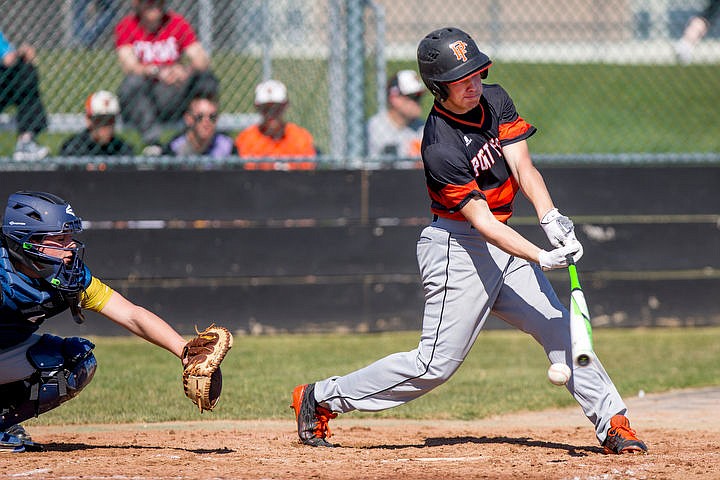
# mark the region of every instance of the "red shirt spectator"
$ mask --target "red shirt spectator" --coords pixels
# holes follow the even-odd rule
[[[146,146],[143,150],[143,155],[158,155],[162,153],[160,138],[163,132],[163,122],[174,122],[180,120],[191,99],[200,94],[206,97],[217,97],[219,82],[210,70],[210,59],[188,21],[182,15],[165,8],[165,0],[132,0],[133,12],[122,19],[115,29],[115,41],[119,62],[125,76],[118,90],[122,116],[126,125],[139,130]]]
[[[116,48],[126,45],[131,45],[137,58],[142,64],[171,65],[179,62],[182,55],[187,47],[198,41],[195,32],[190,24],[180,15],[168,9],[159,29],[154,32],[146,31],[141,24],[139,16],[135,14],[131,14],[122,19],[116,27]]]

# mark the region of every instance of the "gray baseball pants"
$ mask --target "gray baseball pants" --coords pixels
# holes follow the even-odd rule
[[[599,360],[587,367],[572,368],[568,310],[562,305],[539,266],[512,256],[490,244],[468,223],[440,218],[424,229],[417,244],[417,253],[426,299],[421,337],[418,347],[411,351],[392,354],[352,373],[316,382],[314,391],[316,400],[331,411],[345,413],[353,410],[378,411],[398,406],[417,398],[448,380],[462,364],[490,313],[530,335],[542,345],[551,363],[564,362],[573,369],[573,374],[566,387],[580,405],[587,418],[594,424],[597,437],[601,443],[605,440],[611,416],[627,413],[626,406]]]

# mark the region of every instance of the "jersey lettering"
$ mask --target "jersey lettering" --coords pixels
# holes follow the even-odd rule
[[[482,146],[480,150],[471,160],[471,164],[476,177],[480,176],[480,171],[485,171],[490,170],[495,163],[497,158],[499,158],[502,154],[499,139],[493,138]]]
[[[140,61],[145,64],[156,63],[169,63],[177,61],[180,56],[178,45],[176,38],[171,37],[164,40],[151,42],[151,41],[136,41],[133,46],[136,54]]]
[[[490,138],[492,139],[488,140],[487,145],[488,145],[493,148],[495,152],[497,152],[498,155],[502,155],[502,150],[500,142],[501,141],[497,138]]]

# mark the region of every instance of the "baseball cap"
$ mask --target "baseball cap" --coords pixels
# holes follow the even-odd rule
[[[287,90],[286,86],[281,82],[273,79],[259,83],[255,90],[255,104],[258,105],[273,103],[281,104],[288,102]]]
[[[86,115],[90,117],[101,116],[117,116],[120,112],[119,101],[115,94],[104,90],[92,93],[87,99],[85,105]]]
[[[417,97],[425,92],[425,88],[418,75],[414,70],[399,70],[390,80],[388,86],[388,91],[391,93],[396,93],[405,96]]]

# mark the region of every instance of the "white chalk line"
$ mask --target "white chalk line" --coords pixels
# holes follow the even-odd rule
[[[382,460],[382,463],[405,462],[415,462],[413,461],[422,462],[469,462],[473,461],[484,460],[488,457],[478,456],[469,456],[467,457],[426,457],[404,458],[390,459]]]

